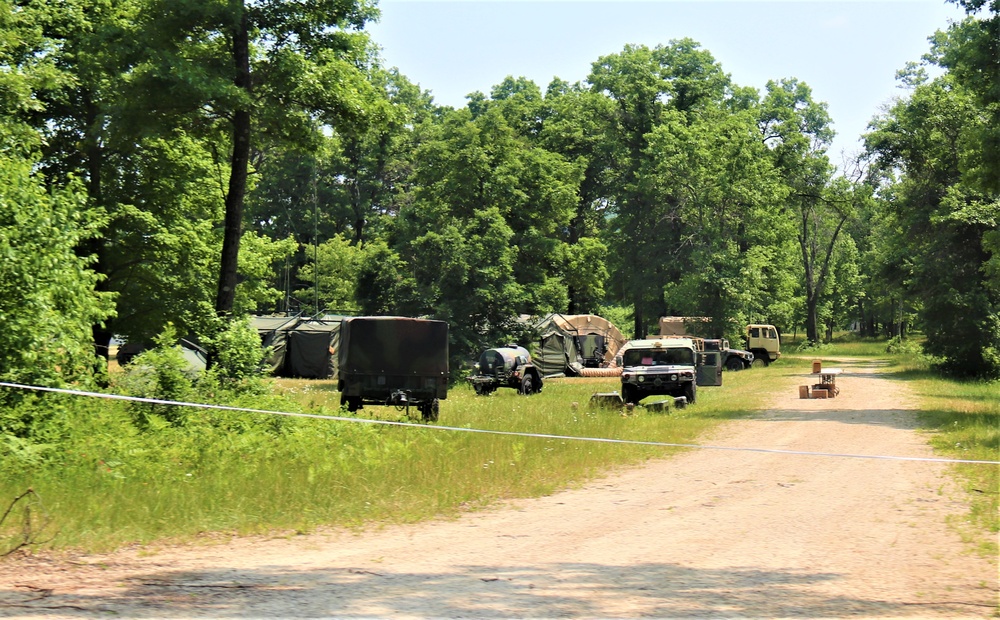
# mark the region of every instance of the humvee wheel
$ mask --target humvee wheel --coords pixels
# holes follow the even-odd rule
[[[522,379],[520,393],[524,395],[530,395],[536,392],[533,379],[531,375],[524,375],[526,376]]]
[[[421,413],[422,419],[425,422],[434,422],[438,421],[439,415],[439,400],[435,398],[432,402],[420,405],[419,409]]]
[[[730,357],[726,363],[726,369],[730,371],[739,371],[744,369],[744,366],[742,360],[736,357]]]
[[[696,384],[693,382],[684,387],[684,396],[686,397],[688,404],[694,404],[696,400],[696,390],[697,392]]]
[[[622,389],[622,396],[625,403],[634,405],[638,404],[639,398],[637,398],[637,389],[633,386],[629,384],[623,384]]]

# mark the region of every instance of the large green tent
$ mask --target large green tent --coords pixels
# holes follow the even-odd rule
[[[338,347],[341,322],[344,316],[328,315],[320,318],[260,316],[252,317],[252,323],[261,337],[263,347],[271,349],[265,363],[265,370],[270,374],[283,377],[330,379],[336,374],[337,357],[334,353]]]
[[[305,319],[286,331],[287,347],[283,376],[289,377],[329,379],[336,376],[337,358],[336,352],[339,346],[341,318]]]
[[[612,367],[615,353],[627,340],[613,323],[597,315],[565,315],[556,313],[545,316],[533,324],[538,337],[531,360],[545,377],[560,374],[585,376],[591,374],[602,374],[599,370]]]
[[[260,335],[263,347],[269,350],[268,355],[264,361],[264,370],[269,374],[281,374],[284,367],[287,344],[287,331],[299,321],[299,317],[279,316],[255,316],[250,318],[252,325]]]

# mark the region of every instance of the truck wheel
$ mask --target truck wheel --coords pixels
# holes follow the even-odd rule
[[[533,379],[531,375],[527,375],[522,379],[520,393],[524,395],[531,395],[535,393],[535,388]]]
[[[739,371],[745,368],[742,361],[740,358],[734,356],[729,358],[726,362],[726,369],[730,371]]]
[[[697,389],[695,383],[691,381],[684,389],[684,394],[689,404],[694,404],[696,400],[696,393]]]
[[[752,368],[762,368],[768,365],[764,358],[755,356],[755,357],[752,363]]]
[[[439,400],[434,398],[433,402],[421,404],[419,408],[421,413],[422,419],[425,422],[437,422],[439,417]]]
[[[361,401],[360,397],[350,397],[346,395],[342,394],[341,397],[341,406],[342,408],[346,407],[347,410],[352,413],[356,412],[357,410],[361,408]]]

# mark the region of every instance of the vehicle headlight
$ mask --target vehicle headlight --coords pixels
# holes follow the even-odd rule
[[[640,383],[644,382],[645,378],[644,376],[640,376],[639,375],[638,380]]]
[[[676,375],[671,375],[671,381],[677,381],[678,379],[678,375],[674,374]]]

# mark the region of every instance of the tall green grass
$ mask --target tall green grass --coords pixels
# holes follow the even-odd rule
[[[930,441],[937,452],[948,457],[966,460],[1000,460],[1000,382],[959,382],[946,379],[926,369],[912,368],[901,375],[910,381],[921,398],[921,419],[926,429],[931,432]],[[957,529],[966,539],[976,543],[984,554],[995,558],[998,553],[997,535],[1000,531],[1000,465],[957,464],[952,467],[964,486],[971,501],[971,512],[955,522]],[[983,538],[980,533],[985,530],[993,535]]]
[[[101,550],[164,539],[188,539],[204,532],[257,533],[268,531],[300,532],[327,525],[352,527],[372,522],[405,522],[455,514],[512,498],[538,496],[677,450],[672,448],[563,439],[435,430],[442,426],[561,436],[605,438],[687,444],[721,421],[751,412],[758,402],[746,397],[751,379],[767,370],[727,374],[726,387],[700,390],[697,405],[656,414],[641,407],[626,411],[589,408],[591,394],[619,389],[617,379],[560,379],[547,381],[542,393],[527,398],[505,388],[481,398],[465,385],[455,386],[441,406],[440,424],[403,427],[296,418],[260,421],[266,415],[201,411],[188,417],[185,424],[138,431],[131,422],[136,413],[121,403],[93,402],[65,408],[65,436],[45,465],[8,469],[0,484],[1,497],[12,498],[30,487],[42,501],[33,514],[52,518],[47,525],[37,522],[37,540],[52,538],[47,547]],[[340,398],[325,382],[275,382],[274,396],[252,402],[254,407],[346,415],[330,406]],[[361,418],[406,422],[404,413],[388,407],[367,407],[358,413]],[[7,535],[18,535],[20,523],[6,523]]]

